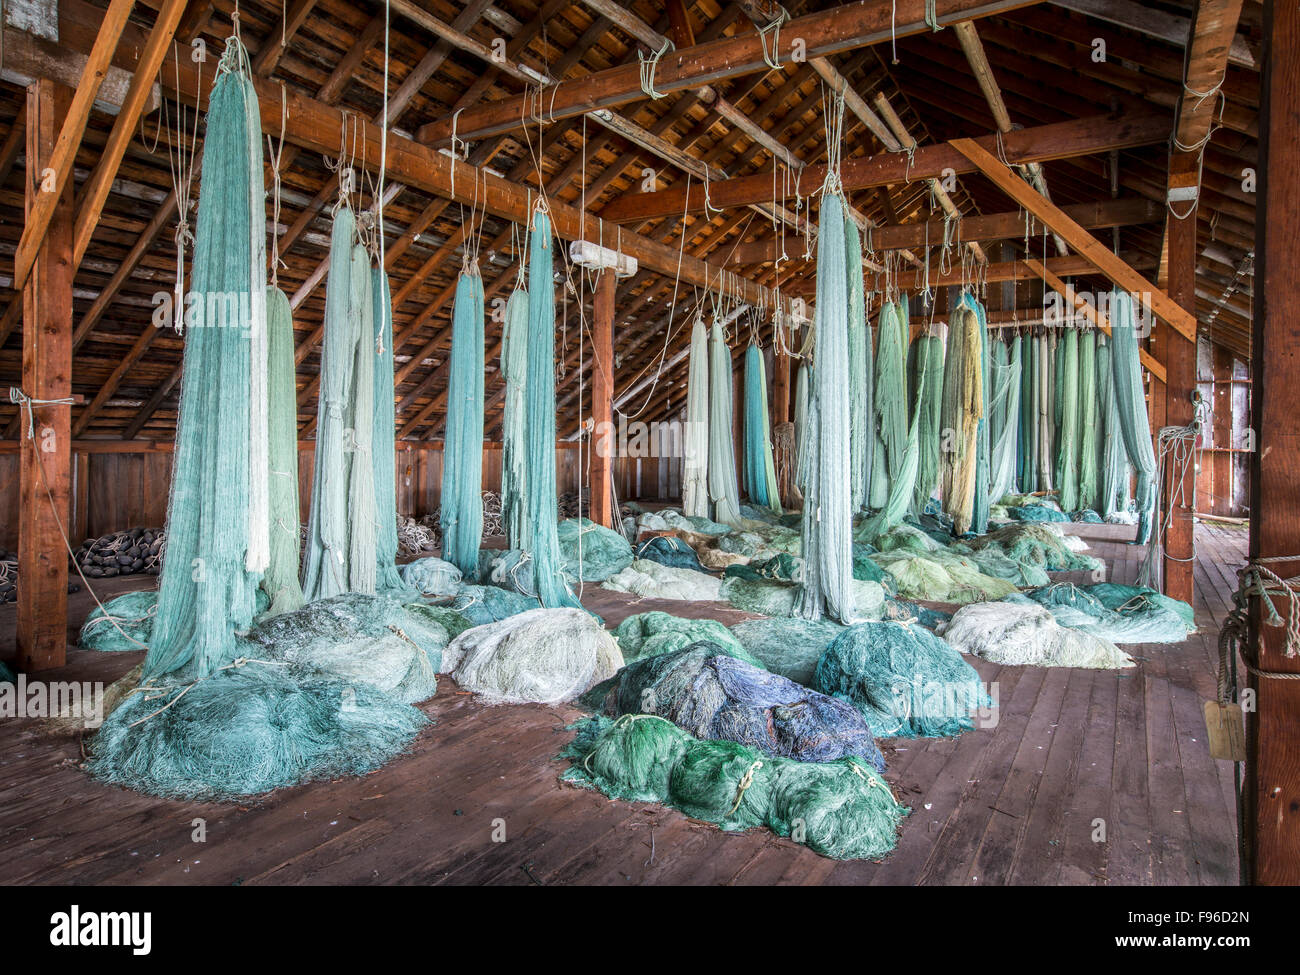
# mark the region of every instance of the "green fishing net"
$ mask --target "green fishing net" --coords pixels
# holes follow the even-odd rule
[[[817,662],[831,642],[847,628],[830,620],[813,621],[795,617],[773,617],[746,621],[731,626],[731,633],[740,644],[769,670],[805,686],[812,686]]]
[[[708,642],[723,649],[731,655],[757,666],[763,666],[760,660],[748,652],[723,623],[710,619],[688,619],[657,611],[628,616],[617,628],[616,636],[625,661],[629,663],[647,657],[671,653],[699,642]]]
[[[563,570],[569,579],[581,582],[602,582],[631,565],[634,559],[631,546],[622,534],[583,518],[562,520],[556,527]]]
[[[895,846],[897,826],[909,810],[899,804],[878,772],[860,759],[848,758],[822,763],[799,762],[770,756],[731,741],[699,741],[667,720],[652,715],[626,715],[615,720],[598,716],[579,723],[575,740],[562,754],[573,763],[561,778],[619,799],[662,803],[729,831],[763,826],[803,843],[819,854],[838,859],[878,858],[888,853]]]

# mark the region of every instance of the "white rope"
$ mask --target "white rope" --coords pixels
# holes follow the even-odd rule
[[[640,85],[646,96],[654,100],[658,100],[666,97],[666,93],[657,92],[654,87],[655,73],[660,60],[673,46],[671,39],[665,38],[664,44],[659,51],[647,56],[638,49],[638,54],[640,73]]]

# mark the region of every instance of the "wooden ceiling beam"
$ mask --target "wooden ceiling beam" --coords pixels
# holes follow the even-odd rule
[[[788,61],[795,40],[802,42],[807,58],[824,56],[931,29],[925,18],[927,0],[899,0],[893,5],[861,0],[792,19],[782,31],[776,56]],[[754,32],[667,52],[657,63],[654,73],[654,90],[665,94],[767,69],[765,40]],[[544,109],[546,118],[551,121],[646,98],[639,63],[615,67],[547,88]],[[533,96],[527,94],[462,111],[454,123],[458,137],[470,139],[515,129],[532,117]],[[939,23],[948,23],[1030,5],[1026,0],[935,0]],[[454,122],[451,116],[420,128],[417,141],[436,146],[449,142]]]
[[[1054,5],[1137,32],[1177,47],[1183,47],[1189,35],[1191,23],[1188,18],[1130,0],[1051,0]],[[1258,71],[1256,59],[1245,39],[1236,37],[1234,19],[1234,35],[1229,38],[1228,59],[1232,64]]]
[[[1155,115],[1103,115],[1014,131],[1001,140],[1004,156],[1012,163],[1050,160],[1165,142],[1168,137],[1168,119]],[[941,177],[947,167],[959,174],[975,172],[978,168],[950,143],[918,147],[912,155],[890,152],[843,160],[840,177],[846,191],[907,183],[912,180]],[[704,208],[703,187],[685,189],[626,195],[614,201],[602,211],[602,218],[620,223],[701,212]],[[721,183],[710,188],[710,201],[715,210],[773,200],[774,188],[770,171]],[[827,172],[824,164],[805,167],[803,185],[812,188],[821,185]],[[990,151],[997,151],[997,138],[988,135],[975,141]],[[778,185],[775,190],[778,200],[788,191]]]
[[[1118,286],[1136,295],[1149,296],[1151,307],[1157,316],[1194,342],[1196,334],[1196,319],[1161,290],[1095,239],[1090,233],[1013,172],[992,153],[972,139],[956,139],[950,144],[974,164],[1005,193],[1032,213],[1049,228],[1060,235],[1075,249]]]
[[[93,104],[105,75],[113,60],[118,42],[134,4],[134,0],[111,0],[86,61],[80,83],[74,92],[56,143],[52,150],[42,188],[26,218],[14,261],[13,290],[20,291],[25,283],[67,181],[71,179],[76,152],[80,146]]]

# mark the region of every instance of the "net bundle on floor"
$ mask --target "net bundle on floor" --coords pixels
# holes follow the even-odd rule
[[[625,569],[605,580],[600,586],[608,590],[633,594],[644,598],[675,599],[693,601],[719,600],[720,579],[707,573],[665,565],[650,560],[636,559]]]
[[[1130,464],[1136,473],[1135,499],[1138,516],[1137,542],[1145,543],[1150,539],[1152,513],[1155,507],[1157,487],[1154,480],[1156,461],[1147,413],[1139,352],[1137,325],[1132,298],[1127,292],[1117,291],[1110,295],[1111,327],[1111,360],[1115,405],[1120,431]]]
[[[461,270],[457,283],[453,307],[452,344],[450,356],[440,514],[443,558],[457,566],[465,575],[472,576],[476,573],[483,518],[481,490],[484,410],[484,296],[482,280],[477,268],[468,265]]]
[[[795,617],[774,617],[746,621],[731,626],[731,633],[740,644],[769,670],[804,686],[812,686],[817,663],[829,644],[846,629],[843,625],[827,620],[810,621]]]
[[[943,510],[952,519],[954,534],[961,535],[970,532],[973,528],[979,448],[979,425],[985,413],[984,388],[981,364],[982,339],[978,316],[970,304],[960,304],[950,320],[944,368],[944,383],[940,424],[947,437],[941,470]]]
[[[697,314],[692,327],[689,357],[685,446],[682,468],[682,508],[685,515],[706,518],[710,515],[708,469],[710,443],[709,429],[710,415],[708,333],[701,314]]]
[[[315,666],[277,659],[243,636],[253,622],[261,573],[269,564],[269,495],[249,485],[270,476],[269,417],[250,403],[268,404],[265,322],[257,309],[265,297],[265,216],[259,115],[246,52],[232,37],[210,95],[192,277],[194,291],[203,296],[236,296],[222,313],[238,316],[221,328],[193,320],[185,333],[183,373],[167,531],[168,556],[163,566],[149,646],[137,687],[127,690],[91,740],[87,768],[100,779],[162,796],[192,799],[233,799],[308,780],[369,772],[403,750],[428,719],[418,711],[362,679],[346,679]],[[351,239],[347,239],[344,269],[351,274]]]
[[[947,643],[916,623],[886,621],[865,623],[850,627],[830,644],[817,664],[813,686],[824,693],[847,700],[862,711],[876,737],[954,736],[974,727],[972,713],[993,706],[975,670]]]
[[[506,304],[501,344],[500,367],[505,389],[502,418],[502,519],[508,546],[512,548],[523,548],[527,529],[527,472],[526,439],[527,419],[525,394],[527,377],[528,327],[528,292],[520,285],[513,290]]]
[[[617,642],[592,615],[578,608],[542,608],[512,615],[502,620],[468,629],[452,640],[443,654],[442,671],[451,674],[462,688],[480,694],[493,702],[538,703],[556,704],[573,700],[594,685],[613,676],[624,664]]]
[[[809,762],[823,762],[853,756],[883,771],[884,761],[863,716],[848,703],[823,695],[733,656],[728,649],[704,640],[667,654],[653,656],[628,664],[615,676],[600,707],[608,716],[651,714],[666,718],[696,738],[734,741],[768,755]]]
[[[1075,551],[1070,545],[1080,542],[1075,536],[1065,536],[1059,527],[1052,524],[1014,523],[1001,526],[977,538],[970,539],[968,543],[975,551],[994,548],[1016,561],[1039,566],[1048,571],[1091,571],[1102,567],[1100,560]]]
[[[1117,644],[1160,643],[1179,643],[1195,630],[1190,605],[1149,589],[1106,583],[1085,586],[1060,583],[1026,591],[1024,596],[1048,608],[1060,624],[1082,630]]]
[[[1134,666],[1132,659],[1107,639],[1085,631],[1061,625],[1046,608],[1027,602],[985,602],[965,606],[958,610],[943,631],[943,638],[958,651],[979,656],[994,663],[1016,666],[1055,666],[1097,669],[1120,669]]]
[[[809,397],[806,443],[800,454],[800,488],[805,500],[801,524],[802,552],[804,567],[799,613],[807,619],[827,617],[846,623],[858,617],[853,601],[849,401],[846,395],[849,379],[849,288],[845,234],[847,207],[839,191],[822,193],[817,246],[817,300],[815,309],[816,363]]]
[[[770,756],[735,742],[697,739],[667,720],[653,715],[627,715],[615,720],[599,716],[579,723],[575,740],[563,754],[573,762],[562,778],[577,785],[595,789],[612,798],[664,803],[695,819],[716,824],[725,830],[743,830],[761,826],[795,839],[821,855],[838,859],[879,858],[894,849],[899,821],[910,811],[897,802],[888,785],[875,769],[855,757],[822,763],[801,762]]]
[[[750,654],[721,622],[711,619],[692,619],[679,617],[663,612],[654,611],[630,615],[618,625],[616,635],[625,663],[629,664],[644,658],[672,653],[699,642],[706,642],[720,648],[732,656],[757,666],[762,666],[759,660]]]
[[[768,406],[766,369],[761,351],[756,344],[751,343],[746,350],[744,358],[744,429],[745,489],[748,496],[755,504],[763,506],[779,513],[781,509],[770,431],[770,414]]]
[[[268,450],[269,563],[260,585],[270,598],[270,615],[293,611],[303,606],[304,598],[299,576],[301,536],[299,525],[300,513],[297,396],[294,356],[295,344],[289,299],[280,288],[267,288],[268,395]]]
[[[584,518],[561,521],[556,528],[562,569],[567,578],[579,582],[602,582],[631,565],[634,560],[633,548],[622,534]]]

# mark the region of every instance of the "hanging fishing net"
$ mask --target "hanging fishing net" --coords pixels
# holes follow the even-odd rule
[[[817,690],[846,700],[860,708],[876,737],[954,736],[974,727],[971,712],[990,708],[993,704],[974,669],[950,646],[928,630],[913,623],[871,622],[852,626],[831,643],[817,665],[813,683]]]
[[[297,412],[292,313],[287,296],[278,288],[267,288],[268,389],[270,400],[268,407],[268,442],[269,563],[260,585],[270,597],[271,614],[294,611],[302,606],[304,599],[299,579],[300,561],[300,514]]]
[[[563,571],[569,579],[581,582],[602,582],[631,565],[634,559],[631,546],[622,534],[583,518],[565,520],[557,525],[557,534]]]
[[[973,654],[995,663],[1017,666],[1057,666],[1096,669],[1120,669],[1134,666],[1132,659],[1106,639],[1094,634],[1062,625],[1044,607],[1020,602],[986,602],[963,607],[957,611],[943,632],[944,639],[960,652]]]
[[[665,718],[697,738],[733,741],[768,755],[808,762],[824,762],[854,756],[882,771],[885,763],[861,714],[851,705],[811,690],[731,655],[727,649],[702,641],[676,651],[631,663],[619,672],[603,700],[602,711],[613,718],[626,714],[651,714]]]
[[[617,628],[616,636],[625,661],[629,663],[648,657],[672,653],[696,643],[706,642],[741,660],[760,667],[760,661],[749,653],[722,623],[711,619],[692,619],[677,617],[667,613],[655,611],[628,616]]]
[[[602,588],[649,598],[692,600],[718,600],[720,581],[717,577],[692,570],[672,567],[648,560],[634,560],[631,565],[602,583]]]
[[[476,572],[483,517],[481,485],[484,403],[484,297],[481,276],[471,267],[462,270],[457,282],[453,310],[452,343],[448,387],[440,519],[443,557],[469,576]]]
[[[707,470],[708,494],[714,505],[714,514],[718,522],[732,524],[739,520],[739,493],[734,457],[732,360],[720,320],[715,318],[712,324],[709,351],[709,450]]]
[[[819,854],[838,859],[879,858],[894,849],[898,824],[909,810],[898,803],[887,784],[871,766],[851,757],[827,763],[809,763],[769,756],[732,741],[699,741],[665,719],[649,715],[627,715],[614,721],[599,716],[577,724],[577,738],[562,754],[573,762],[561,778],[618,799],[664,803],[691,817],[716,824],[725,830],[743,830],[763,825],[781,836],[791,836]]]
[[[940,421],[942,430],[951,432],[947,449],[943,455],[941,484],[944,510],[953,520],[955,533],[961,535],[970,532],[973,524],[979,449],[979,424],[985,413],[983,382],[981,363],[982,341],[977,314],[971,305],[961,303],[951,318],[944,368],[944,386]]]
[[[396,497],[395,396],[391,296],[388,276],[379,265],[371,267],[374,333],[373,430],[372,445],[375,504],[376,588],[379,592],[406,590],[396,564],[398,551]]]
[[[704,569],[695,552],[684,540],[675,536],[653,536],[639,543],[635,550],[635,559],[654,561],[666,566],[693,570],[702,572]]]
[[[1119,421],[1119,428],[1129,461],[1136,474],[1137,485],[1135,493],[1138,522],[1137,542],[1144,545],[1150,538],[1152,513],[1156,503],[1157,487],[1154,480],[1156,461],[1147,412],[1139,353],[1137,324],[1131,295],[1118,290],[1110,295],[1111,321],[1111,359],[1115,405]]]
[[[812,686],[817,662],[831,642],[847,629],[843,625],[827,620],[810,621],[801,618],[774,617],[747,621],[731,626],[731,633],[740,644],[769,670],[804,686]]]
[[[804,569],[799,614],[816,620],[824,616],[844,622],[864,617],[864,610],[854,605],[851,568],[852,512],[850,461],[850,412],[847,394],[849,379],[849,286],[845,234],[847,206],[839,193],[823,193],[817,243],[817,300],[815,310],[816,359],[809,396],[806,445],[800,456],[800,488],[805,500],[801,528]]]
[[[1020,343],[1018,338],[1010,342],[990,342],[988,385],[990,390],[989,413],[990,466],[988,496],[991,503],[996,501],[1015,488],[1017,472],[1017,454],[1020,413],[1021,375],[1022,368]]]
[[[867,501],[870,463],[868,455],[872,449],[875,434],[871,413],[871,373],[867,371],[870,353],[871,336],[867,321],[864,288],[864,270],[861,237],[856,224],[846,209],[844,224],[845,247],[847,268],[848,328],[847,336],[850,451],[849,459],[851,511],[859,511]]]
[[[780,503],[772,447],[769,430],[770,414],[768,406],[766,370],[762,353],[755,343],[747,347],[744,358],[744,457],[745,489],[749,498],[756,504],[780,512]],[[756,512],[741,505],[741,512],[744,517],[753,517]]]
[[[682,466],[682,508],[686,515],[705,518],[709,517],[709,474],[708,470],[710,443],[709,426],[710,414],[708,333],[701,314],[697,314],[692,329],[689,357],[685,450]]]
[[[906,401],[906,365],[909,336],[907,317],[897,302],[884,302],[878,316],[873,399],[876,436],[874,445],[868,505],[874,509],[884,508],[890,497],[891,484],[901,475],[909,435],[908,408]]]
[[[1098,524],[1102,519],[1092,510],[1101,506],[1101,499],[1099,443],[1100,438],[1099,419],[1099,395],[1097,369],[1097,332],[1089,330],[1079,336],[1078,388],[1079,430],[1078,467],[1079,477],[1078,510],[1094,515]],[[1076,516],[1075,521],[1093,520]]]
[[[914,513],[922,512],[939,484],[942,440],[940,426],[943,384],[944,356],[943,343],[936,335],[921,335],[912,345],[909,351],[910,369],[912,376],[911,386],[914,391],[914,413],[912,421],[917,426],[918,457],[917,470],[910,508]]]
[[[434,557],[424,557],[401,566],[401,576],[405,584],[419,593],[436,596],[448,596],[456,594],[460,588],[462,580],[462,573],[455,565]]]
[[[399,701],[414,703],[433,696],[442,653],[452,636],[439,620],[418,604],[404,605],[399,599],[385,595],[347,594],[313,602],[298,611],[273,616],[254,626],[246,637],[259,648],[253,654],[270,661],[284,661],[294,666],[334,676],[349,683],[364,683]]]
[[[472,628],[457,636],[444,651],[442,670],[453,675],[460,686],[496,702],[530,702],[554,704],[573,700],[596,683],[608,679],[624,665],[617,642],[591,615],[580,609],[534,609],[497,622]]]
[[[1056,397],[1059,420],[1055,479],[1059,492],[1059,504],[1064,511],[1074,511],[1080,507],[1079,498],[1081,445],[1080,358],[1080,332],[1070,327],[1061,335],[1057,361]]]
[[[500,369],[505,388],[502,418],[502,517],[509,548],[523,548],[525,539],[527,521],[526,458],[526,439],[527,419],[525,397],[528,343],[528,292],[521,287],[515,287],[507,301],[501,342]]]

